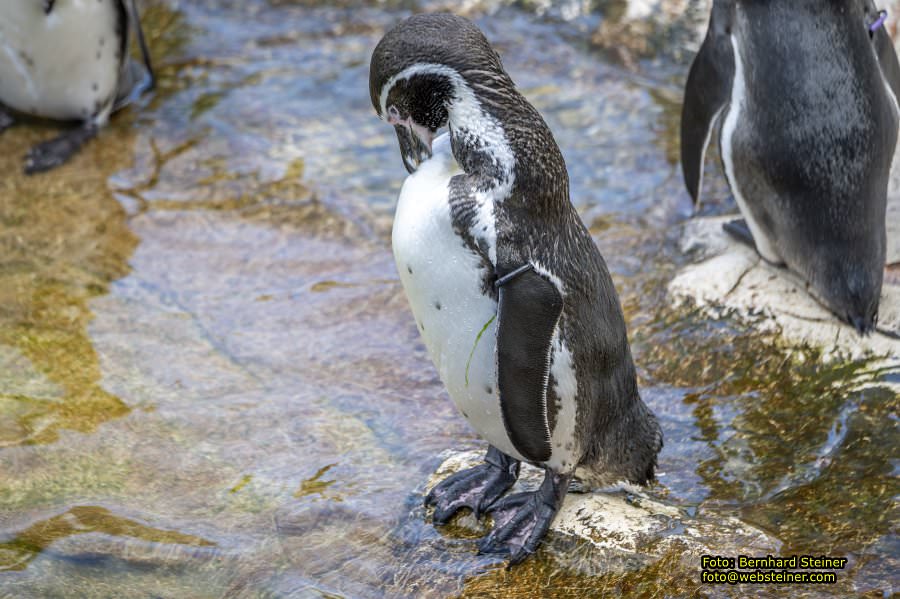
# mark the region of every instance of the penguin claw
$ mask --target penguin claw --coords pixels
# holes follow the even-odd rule
[[[494,520],[494,526],[491,532],[479,542],[478,549],[480,554],[495,554],[508,556],[509,567],[520,563],[535,552],[546,535],[561,506],[566,493],[571,475],[552,474],[548,472],[540,489],[533,492],[519,493],[503,498],[488,508],[488,512]]]
[[[541,541],[546,534],[558,510],[545,504],[537,492],[512,495],[501,500],[487,510],[494,518],[495,525],[491,532],[478,543],[479,554],[495,554],[508,556],[510,566],[518,564],[537,550]]]
[[[515,482],[518,476],[519,462],[508,457],[492,447],[488,452],[485,463],[469,469],[458,472],[437,484],[428,494],[425,499],[425,506],[434,507],[433,521],[435,525],[445,525],[460,509],[469,508],[479,520],[487,508],[498,500]]]

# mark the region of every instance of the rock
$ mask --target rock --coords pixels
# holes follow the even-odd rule
[[[889,178],[887,204],[886,226],[887,231],[886,263],[900,265],[900,151],[895,151]],[[900,149],[900,143],[897,148]]]
[[[695,218],[685,223],[681,244],[682,251],[697,257],[699,261],[684,268],[670,283],[667,291],[676,305],[692,304],[714,319],[730,314],[750,323],[761,331],[780,334],[789,343],[823,348],[826,358],[850,358],[879,357],[884,359],[881,366],[900,365],[900,339],[890,335],[900,335],[900,275],[896,267],[887,267],[880,308],[879,331],[866,337],[859,336],[852,327],[840,321],[811,297],[801,279],[786,269],[772,266],[762,260],[754,250],[732,239],[722,228],[723,223],[735,217]]]
[[[679,507],[665,504],[648,496],[645,490],[631,485],[621,485],[608,490],[585,493],[569,493],[551,529],[551,536],[560,535],[589,542],[604,553],[607,564],[634,564],[635,560],[652,563],[675,550],[680,552],[682,561],[694,565],[699,564],[700,555],[777,554],[781,542],[762,531],[730,515],[705,512],[692,516]],[[451,474],[481,463],[484,450],[462,452],[448,452],[447,457],[427,483],[425,492]],[[542,470],[523,464],[520,479],[510,492],[537,489],[542,479]],[[467,514],[456,519],[457,525],[472,531],[484,532],[471,515]],[[557,559],[565,558],[555,551]]]

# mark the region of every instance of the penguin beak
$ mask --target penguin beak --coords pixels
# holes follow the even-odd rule
[[[414,173],[420,165],[423,162],[432,156],[432,148],[433,134],[425,128],[416,126],[414,132],[413,128],[403,124],[396,124],[395,128],[404,164],[407,170],[410,174]],[[425,139],[423,139],[420,133],[425,133]]]

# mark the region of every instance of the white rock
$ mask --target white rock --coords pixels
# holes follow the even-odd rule
[[[776,554],[781,542],[728,514],[707,514],[691,517],[684,510],[650,498],[642,489],[629,485],[621,485],[608,490],[586,493],[569,493],[551,529],[551,534],[555,533],[580,538],[616,556],[637,556],[650,560],[661,557],[674,547],[683,552],[685,561],[699,563],[700,556],[705,554],[732,555],[749,552],[754,555]],[[446,477],[463,469],[482,463],[484,450],[463,452],[449,452],[445,460],[426,484],[426,492]],[[536,489],[540,484],[543,475],[541,470],[524,464],[519,480],[510,492]],[[472,517],[457,518],[456,524],[473,530],[477,528]]]
[[[772,266],[764,261],[749,247],[732,239],[722,228],[722,224],[735,216],[710,218],[696,218],[685,223],[680,249],[699,257],[700,261],[685,268],[671,281],[668,288],[670,296],[676,305],[693,304],[708,315],[716,318],[726,315],[732,315],[751,323],[759,330],[776,333],[793,344],[820,347],[829,358],[857,358],[872,356],[884,358],[886,365],[900,365],[900,340],[879,332],[861,338],[853,328],[840,321],[809,295],[802,280],[786,269]],[[893,269],[886,277],[880,307],[879,329],[900,333],[900,282]]]

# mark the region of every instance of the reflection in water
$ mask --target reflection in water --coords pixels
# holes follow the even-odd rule
[[[215,544],[198,537],[182,534],[175,531],[162,530],[149,527],[132,520],[114,515],[107,509],[95,506],[76,506],[63,513],[33,524],[16,535],[12,540],[0,542],[0,570],[22,570],[45,549],[57,541],[76,535],[92,533],[100,533],[122,537],[129,537],[160,544],[176,544],[203,547],[211,547]]]
[[[99,423],[128,414],[127,405],[101,388],[98,358],[85,330],[92,317],[88,304],[91,298],[106,293],[111,281],[126,274],[128,259],[137,241],[126,225],[124,212],[105,186],[106,177],[127,165],[127,155],[114,146],[128,147],[133,138],[129,132],[132,115],[128,112],[118,115],[111,126],[74,161],[55,175],[28,177],[21,173],[20,161],[25,148],[47,132],[24,127],[9,129],[2,138],[4,150],[0,155],[0,171],[6,173],[0,186],[0,346],[13,348],[28,360],[27,368],[37,371],[60,390],[58,398],[29,395],[13,372],[0,389],[0,446],[56,441],[60,427],[90,433]]]
[[[481,442],[454,411],[423,348],[394,271],[388,234],[403,175],[392,132],[372,114],[366,86],[368,54],[385,29],[413,9],[437,7],[431,2],[197,1],[152,0],[143,11],[161,85],[142,107],[123,113],[67,167],[29,180],[18,174],[21,154],[47,132],[23,126],[2,135],[0,195],[0,565],[0,592],[20,596],[105,596],[125,588],[135,596],[279,596],[500,597],[629,595],[694,596],[700,593],[695,566],[676,550],[661,556],[625,555],[554,535],[533,561],[507,572],[497,558],[475,555],[472,532],[458,525],[435,530],[422,507],[421,487],[446,450],[480,448]],[[623,299],[644,396],[659,415],[666,434],[658,484],[649,492],[693,515],[741,517],[778,537],[786,551],[847,554],[855,564],[832,590],[837,595],[890,589],[897,546],[891,511],[896,494],[897,394],[858,384],[877,382],[859,363],[822,365],[815,351],[791,352],[726,320],[713,322],[669,309],[664,286],[684,258],[677,252],[678,222],[691,212],[677,163],[681,81],[706,20],[707,0],[510,2],[483,0],[465,6],[499,48],[509,71],[555,131],[571,173],[572,197],[602,249]],[[733,210],[722,175],[708,172],[706,211]],[[791,596],[794,589],[772,588],[772,596]]]
[[[859,392],[860,384],[877,381],[883,374],[867,372],[865,362],[824,365],[818,351],[810,349],[795,355],[760,354],[757,343],[738,336],[718,351],[708,348],[698,352],[695,343],[704,342],[704,326],[681,323],[665,331],[669,347],[649,345],[643,361],[654,377],[682,387],[697,389],[685,398],[697,423],[698,435],[712,450],[712,457],[700,461],[696,470],[710,493],[705,505],[711,508],[740,509],[749,520],[778,535],[791,551],[832,551],[842,555],[861,550],[890,530],[889,512],[900,486],[882,450],[900,445],[900,433],[891,418],[899,406],[897,394],[878,386]],[[680,359],[672,361],[672,350]]]

